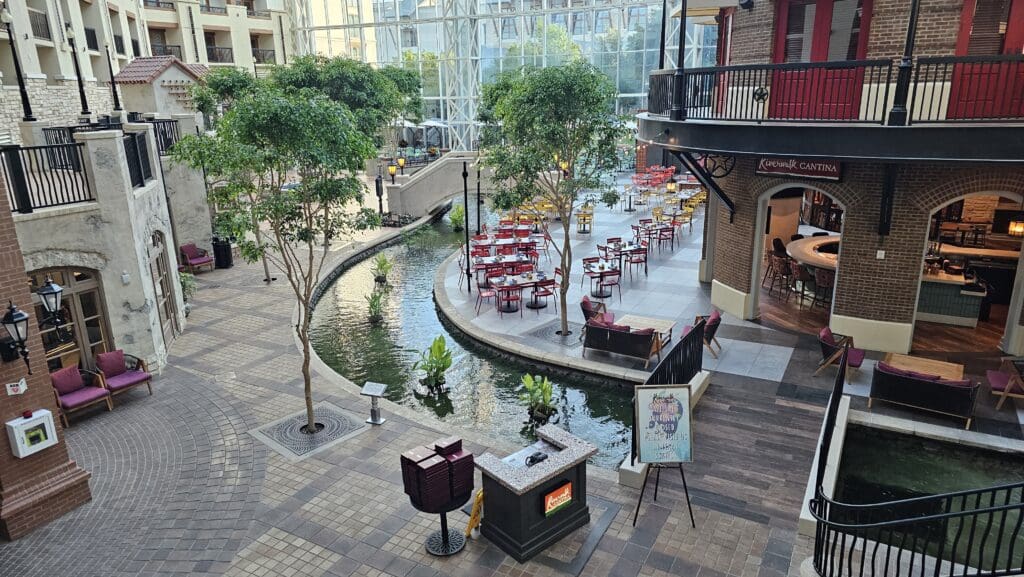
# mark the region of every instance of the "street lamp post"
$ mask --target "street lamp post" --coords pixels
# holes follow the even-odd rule
[[[75,41],[74,31],[70,23],[65,23],[67,39],[71,50],[81,104],[81,116],[91,116],[89,109],[77,51]]]
[[[6,27],[12,52],[12,56],[20,94],[24,121],[34,121],[37,119],[33,115],[23,74],[19,57],[17,51],[12,24],[13,18],[7,6],[5,4],[0,13],[0,20]]]
[[[390,163],[387,168],[389,174],[391,178],[391,183],[395,185],[395,176],[397,172],[397,165]]]
[[[109,49],[109,45],[105,45],[106,54],[111,87],[112,97],[114,106],[114,110],[119,112],[123,110],[121,106],[115,80],[114,81],[115,76],[113,71],[111,54]]]
[[[378,201],[378,205],[379,215],[383,218],[383,206],[382,202],[383,194],[383,183],[382,185],[383,178],[378,167],[378,173],[375,179],[375,191]]]
[[[477,198],[476,223],[477,221],[476,233],[477,235],[481,234],[481,211],[480,206],[482,202],[481,195],[481,171],[479,167],[477,169],[477,179],[476,186]]]

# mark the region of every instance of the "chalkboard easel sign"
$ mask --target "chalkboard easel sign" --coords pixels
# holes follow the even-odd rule
[[[636,432],[638,461],[650,465],[645,472],[643,484],[634,515],[633,525],[635,525],[651,469],[657,469],[654,496],[656,502],[661,468],[678,468],[681,475],[692,525],[695,526],[683,465],[693,460],[692,434],[692,421],[690,411],[690,385],[674,385],[647,385],[635,387],[635,406],[634,425]]]

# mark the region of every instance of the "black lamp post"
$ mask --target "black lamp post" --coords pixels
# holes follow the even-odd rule
[[[106,54],[111,87],[112,96],[114,107],[114,111],[122,111],[118,93],[116,86],[114,71],[113,71],[111,54],[109,49],[109,45],[105,45]]]
[[[32,111],[16,46],[12,24],[13,18],[6,4],[0,11],[0,20],[6,27],[12,52],[12,56],[20,94],[24,121],[35,121]]]
[[[12,301],[9,301],[9,307],[6,313],[0,321],[13,341],[13,347],[19,351],[28,369],[29,374],[32,374],[29,362],[29,353],[26,345],[28,328],[28,323],[29,315],[15,306]]]
[[[61,300],[63,288],[47,276],[44,284],[36,293],[39,297],[46,316],[40,323],[44,326],[48,325],[54,327],[56,336],[59,342],[63,343],[71,340],[71,335],[68,331],[61,329],[64,322],[61,306]]]
[[[375,179],[375,191],[378,201],[378,205],[379,215],[383,218],[383,203],[382,205],[383,191],[382,176],[378,167],[378,173]]]
[[[397,172],[397,167],[394,163],[390,163],[387,168],[389,174],[391,178],[391,183],[395,185],[395,176]]]
[[[472,274],[472,264],[470,256],[469,222],[468,209],[464,211],[465,215],[465,252],[466,250],[465,258],[466,266],[465,273],[467,277],[467,289],[470,294],[472,290],[473,279]],[[464,186],[464,206],[468,208],[468,163],[464,160],[462,175]]]
[[[81,71],[79,59],[74,39],[74,32],[70,23],[65,23],[67,39],[72,53],[73,63],[76,75],[78,88],[81,104],[81,114],[84,116],[91,116],[89,109],[84,84]]]
[[[479,166],[477,169],[477,206],[476,223],[477,221],[476,233],[477,235],[481,234],[481,212],[480,205],[482,204],[481,193],[481,172]]]

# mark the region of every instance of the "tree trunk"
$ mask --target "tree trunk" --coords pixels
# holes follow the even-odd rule
[[[264,282],[270,283],[272,278],[270,273],[268,261],[265,255],[264,256],[261,251],[261,260],[265,275]],[[260,230],[258,220],[254,227],[254,234],[257,246],[262,247],[262,234]]]
[[[561,333],[563,337],[569,335],[568,324],[567,293],[570,286],[570,278],[572,259],[570,231],[571,209],[568,215],[562,215],[562,223],[564,236],[563,241],[563,248],[561,252],[562,283],[560,289],[561,319]]]
[[[311,374],[311,350],[308,327],[309,326],[308,319],[304,318],[300,323],[298,334],[300,340],[302,344],[303,360],[302,365],[302,372],[304,384],[304,393],[307,417],[307,433],[312,434],[317,432],[313,406]],[[307,317],[308,313],[304,311],[302,316]]]

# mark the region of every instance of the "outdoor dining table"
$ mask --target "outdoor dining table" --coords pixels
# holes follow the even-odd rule
[[[507,246],[520,244],[526,242],[543,242],[544,238],[542,234],[532,234],[528,237],[498,238],[490,236],[485,240],[475,240],[471,241],[471,246],[480,247]]]
[[[613,268],[606,265],[584,265],[584,272],[591,278],[597,278],[599,281],[597,289],[592,289],[591,296],[598,298],[609,298],[612,294],[611,289],[604,290],[600,288],[600,281],[609,276],[620,274],[621,268],[619,267]]]
[[[515,255],[503,255],[484,257],[474,257],[474,264],[483,265],[496,265],[500,264],[504,265],[523,264],[531,263],[528,256],[524,254],[517,254]]]
[[[542,271],[532,273],[522,273],[518,275],[507,275],[498,280],[493,281],[491,284],[495,289],[510,288],[518,288],[525,289],[534,287],[539,283],[549,278],[546,273]],[[546,300],[542,301],[537,299],[535,295],[528,301],[524,301],[526,308],[535,309],[545,308],[547,304]],[[501,307],[501,311],[506,313],[518,311],[518,306],[513,306],[510,304]]]
[[[633,199],[642,195],[638,192],[628,192],[624,193],[628,200],[628,206],[623,210],[626,212],[635,212],[636,210],[633,203]]]
[[[607,246],[607,250],[618,254],[619,264],[619,270],[621,270],[624,256],[647,251],[647,248],[637,243],[631,242],[627,242],[625,243],[612,243]],[[647,263],[645,260],[645,277],[647,274]]]

